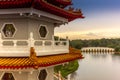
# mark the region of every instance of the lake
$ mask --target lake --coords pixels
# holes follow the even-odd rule
[[[72,79],[70,80],[120,80],[120,55],[116,55],[111,53],[82,53],[85,58],[84,59],[79,61],[79,66],[80,64],[78,71],[71,75],[71,77]]]

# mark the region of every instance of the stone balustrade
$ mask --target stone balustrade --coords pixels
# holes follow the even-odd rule
[[[69,42],[68,40],[64,41],[59,41],[61,40],[55,41],[54,39],[50,40],[35,40],[33,37],[33,33],[30,33],[30,38],[27,40],[22,39],[22,40],[6,39],[2,39],[1,34],[0,35],[0,56],[9,57],[15,57],[20,56],[18,57],[22,56],[20,57],[25,57],[30,55],[30,47],[34,47],[35,50],[37,54],[37,56],[41,56],[50,55],[59,54],[68,53],[69,51]]]

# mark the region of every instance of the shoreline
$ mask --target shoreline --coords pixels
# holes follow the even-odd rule
[[[114,54],[120,54],[120,52],[114,52]]]

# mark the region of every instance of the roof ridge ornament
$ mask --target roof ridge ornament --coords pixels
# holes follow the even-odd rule
[[[69,50],[70,52],[68,53],[73,54],[80,54],[82,57],[81,52],[81,51],[77,49],[70,47],[69,46]]]
[[[68,11],[74,13],[78,13],[79,15],[79,12],[82,16],[82,12],[81,9],[78,8],[74,9],[74,8],[70,6],[69,8],[68,6]]]
[[[68,9],[68,11],[69,11],[73,12],[74,10],[74,8],[70,6]]]
[[[33,65],[33,68],[38,69],[39,68],[38,64],[39,65],[38,59],[36,55],[36,53],[34,47],[31,47],[30,50],[30,57],[29,58]]]

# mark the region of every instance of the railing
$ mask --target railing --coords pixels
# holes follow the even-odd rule
[[[30,38],[27,40],[14,40],[10,39],[6,40],[3,40],[1,36],[1,32],[0,34],[0,56],[12,57],[15,56],[15,57],[17,56],[26,57],[24,56],[29,56],[30,47],[34,47],[37,54],[37,56],[51,55],[52,53],[52,55],[56,54],[67,53],[69,52],[69,42],[68,40],[64,41],[59,41],[61,40],[55,41],[54,38],[51,40],[35,40],[33,37],[33,33],[30,33]]]
[[[114,52],[114,48],[102,47],[85,47],[80,50],[83,52]]]

